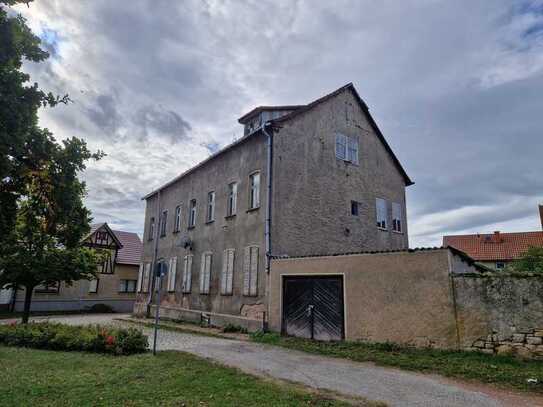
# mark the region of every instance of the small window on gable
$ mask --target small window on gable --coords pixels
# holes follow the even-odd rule
[[[402,218],[402,208],[400,204],[398,203],[392,203],[392,229],[393,231],[401,233],[403,231]]]
[[[355,216],[359,216],[359,203],[356,201],[351,201],[351,215]]]
[[[181,227],[181,218],[182,210],[181,205],[177,205],[175,209],[175,217],[174,232],[179,232]]]
[[[337,160],[338,159],[358,165],[359,161],[359,143],[358,138],[354,137],[350,137],[340,133],[336,133],[335,150]]]
[[[377,227],[381,229],[387,229],[387,201],[383,199],[379,198],[376,198],[376,215]]]
[[[347,137],[341,133],[337,133],[336,136],[335,146],[336,158],[343,160],[346,160],[347,156]]]

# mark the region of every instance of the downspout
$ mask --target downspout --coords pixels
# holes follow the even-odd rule
[[[267,139],[267,189],[266,202],[265,235],[266,268],[266,273],[269,274],[271,262],[271,223],[272,201],[272,170],[273,148],[273,129],[271,133],[266,132],[266,126],[270,124],[269,122],[265,122],[262,126],[262,130]]]
[[[272,205],[272,201],[273,193],[272,195],[273,168],[272,164],[273,156],[273,128],[270,134],[266,130],[266,126],[270,124],[269,122],[265,122],[262,126],[262,130],[267,139],[267,186],[266,203],[265,236],[266,268],[267,282],[266,286],[267,310],[267,315],[263,315],[262,319],[263,323],[262,329],[267,332],[270,312],[270,298],[269,300],[271,277],[270,273],[271,263],[271,227]]]
[[[149,318],[151,314],[151,305],[154,291],[155,287],[155,272],[156,262],[158,251],[158,246],[160,223],[160,204],[161,192],[160,190],[156,193],[158,194],[157,201],[157,207],[156,211],[154,229],[155,227],[154,240],[154,245],[153,254],[150,273],[149,277],[151,280],[151,286],[147,300],[146,311],[146,317]]]

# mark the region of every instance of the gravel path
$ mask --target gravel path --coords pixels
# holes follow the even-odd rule
[[[438,406],[442,407],[477,406],[485,407],[506,406],[543,406],[543,399],[500,390],[487,386],[478,386],[445,379],[439,376],[418,374],[391,368],[380,367],[370,363],[358,363],[340,359],[330,358],[262,344],[195,335],[165,330],[159,330],[157,348],[161,350],[176,350],[183,351],[214,360],[252,374],[297,382],[316,388],[327,389],[340,393],[364,397],[370,400],[383,401],[392,406]],[[110,315],[56,316],[47,319],[74,325],[81,324],[107,323],[120,325],[134,326],[133,324],[114,321],[114,318],[125,317],[118,314]],[[149,338],[152,342],[152,331],[148,328],[142,328]]]

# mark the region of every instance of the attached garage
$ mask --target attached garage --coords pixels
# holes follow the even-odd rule
[[[344,305],[343,276],[336,275],[305,276],[283,276],[282,285],[282,333],[287,335],[327,341],[344,339]]]

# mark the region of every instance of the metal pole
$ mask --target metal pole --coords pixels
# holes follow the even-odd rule
[[[159,315],[159,311],[161,300],[161,296],[162,274],[162,267],[160,266],[158,268],[158,273],[155,274],[155,279],[158,278],[158,291],[155,296],[156,298],[156,302],[155,321],[154,330],[153,351],[153,355],[156,355],[157,337],[158,329]],[[163,263],[158,263],[160,265]]]

